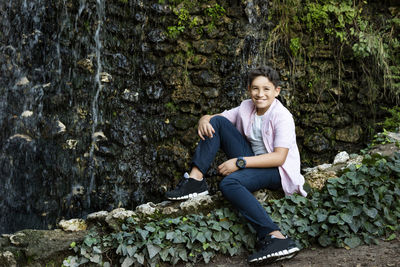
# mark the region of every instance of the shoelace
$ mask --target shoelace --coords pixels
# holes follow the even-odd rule
[[[260,249],[265,247],[271,244],[272,243],[272,239],[270,238],[266,238],[268,237],[264,238],[258,241],[257,244],[257,248]]]
[[[183,178],[179,181],[177,185],[177,189],[182,187],[186,182],[187,184],[188,178],[184,178],[186,177]]]

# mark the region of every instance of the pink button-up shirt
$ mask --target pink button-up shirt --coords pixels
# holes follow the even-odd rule
[[[300,172],[300,156],[296,141],[295,126],[292,115],[282,104],[279,100],[275,99],[267,111],[263,116],[262,134],[263,142],[268,152],[273,152],[275,147],[281,147],[289,149],[286,160],[283,165],[278,167],[280,173],[282,186],[283,190],[286,195],[290,195],[296,192],[304,196],[308,194],[303,190],[304,178]],[[251,133],[252,125],[255,117],[256,109],[252,101],[249,99],[242,102],[240,106],[227,111],[226,109],[221,115],[225,117],[248,139]]]

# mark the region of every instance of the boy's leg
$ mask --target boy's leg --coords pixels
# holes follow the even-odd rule
[[[220,184],[220,188],[224,195],[240,212],[243,216],[249,220],[257,231],[258,243],[258,250],[247,258],[249,263],[261,262],[270,263],[280,260],[292,258],[298,253],[299,249],[291,238],[277,238],[271,234],[275,232],[280,233],[279,227],[274,223],[261,205],[251,193],[262,188],[275,190],[281,188],[281,181],[278,168],[252,168],[237,171],[225,177]]]
[[[209,120],[215,131],[215,132],[212,138],[205,137],[207,138],[204,140],[200,140],[192,160],[193,167],[192,171],[198,169],[201,173],[201,177],[206,173],[214,159],[217,152],[220,148],[226,153],[229,158],[232,158],[242,156],[253,156],[254,154],[249,143],[248,143],[246,139],[234,126],[231,122],[224,117],[220,116],[216,116]],[[187,199],[199,195],[204,195],[208,194],[208,189],[205,180],[198,177],[191,177],[185,172],[185,176],[173,190],[166,192],[166,198],[173,200],[178,200]]]
[[[253,195],[252,192],[265,188],[273,190],[277,190],[281,188],[281,180],[278,168],[248,168],[234,172],[224,178],[220,183],[220,189],[224,195],[254,227],[259,238],[263,237],[274,231],[280,231],[279,227],[273,222],[262,206]]]
[[[220,148],[224,151],[228,158],[235,158],[241,156],[253,156],[254,154],[247,140],[235,127],[229,120],[222,116],[216,116],[209,120],[215,131],[215,132],[212,138],[206,137],[206,140],[200,140],[195,151],[192,161],[193,166],[196,166],[205,176],[215,157],[217,152]]]

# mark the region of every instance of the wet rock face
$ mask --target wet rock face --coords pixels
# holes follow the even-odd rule
[[[326,160],[341,146],[345,147],[363,139],[363,133],[350,127],[360,118],[355,113],[331,100],[330,93],[317,91],[309,93],[306,86],[291,90],[285,58],[280,57],[268,60],[265,44],[271,25],[264,19],[268,17],[268,1],[217,1],[226,11],[216,20],[205,9],[215,7],[213,2],[206,6],[203,1],[191,1],[195,8],[187,9],[190,19],[182,30],[176,11],[185,6],[162,5],[159,1],[115,0],[83,1],[17,0],[13,1],[0,1],[1,22],[0,49],[0,145],[0,212],[9,216],[0,216],[0,233],[13,232],[25,228],[52,228],[62,219],[85,217],[89,213],[99,210],[110,210],[120,207],[131,209],[148,201],[159,202],[167,189],[173,186],[188,169],[195,144],[199,140],[194,128],[201,114],[216,113],[236,106],[247,97],[246,72],[252,67],[267,63],[280,70],[284,81],[281,99],[293,113],[300,132],[304,133],[299,141],[303,154],[318,160]],[[213,166],[209,180],[212,191],[217,191],[218,178]],[[304,77],[313,72],[309,68],[298,70],[298,77]],[[316,67],[332,70],[332,66],[322,63]],[[167,27],[178,29],[175,36]],[[333,94],[341,94],[340,90],[332,90]],[[360,133],[355,140],[354,133]],[[334,110],[335,117],[329,113]]]
[[[62,219],[84,217],[95,210],[110,210],[120,207],[132,208],[144,202],[161,200],[165,191],[177,182],[181,174],[188,169],[194,144],[198,139],[192,130],[201,114],[208,112],[216,112],[236,106],[243,96],[243,82],[241,78],[249,66],[258,64],[248,53],[242,54],[243,44],[236,39],[246,37],[246,31],[255,36],[251,44],[255,51],[267,36],[256,32],[265,26],[259,22],[253,32],[246,25],[245,5],[238,2],[233,5],[221,4],[227,10],[215,21],[204,9],[214,6],[194,3],[197,8],[189,10],[189,15],[197,21],[196,29],[188,26],[176,36],[169,35],[168,27],[178,25],[178,18],[173,11],[174,6],[153,1],[27,1],[1,1],[0,8],[2,15],[0,43],[0,168],[0,213],[9,215],[0,217],[0,233],[14,232],[24,228],[52,228]],[[259,12],[251,16],[267,17],[266,13]]]

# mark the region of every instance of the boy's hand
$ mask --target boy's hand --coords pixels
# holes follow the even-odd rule
[[[232,158],[224,162],[220,165],[219,164],[218,169],[219,173],[225,176],[226,176],[240,169],[236,166],[236,158]]]
[[[205,140],[205,136],[211,138],[213,137],[213,133],[215,133],[215,131],[211,124],[210,123],[210,117],[209,115],[205,115],[200,119],[198,127],[198,133],[199,137],[203,140]]]

